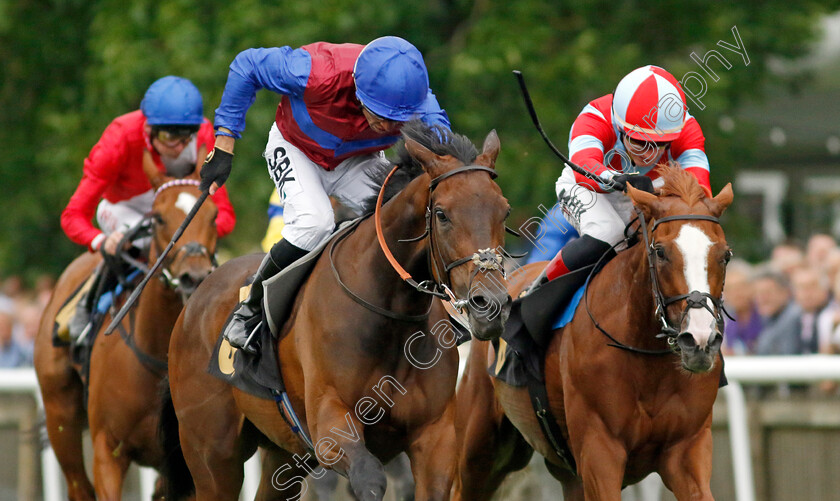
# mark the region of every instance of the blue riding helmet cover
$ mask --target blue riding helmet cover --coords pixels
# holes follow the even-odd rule
[[[201,125],[203,121],[203,103],[201,93],[194,84],[185,78],[174,76],[166,76],[155,81],[148,89],[145,94],[140,107],[149,125]]]
[[[429,82],[428,73],[422,56],[418,49],[402,38],[386,35],[369,43],[358,56],[354,69],[354,77],[356,85],[356,95],[363,105],[376,115],[394,121],[405,122],[421,113],[429,90]]]

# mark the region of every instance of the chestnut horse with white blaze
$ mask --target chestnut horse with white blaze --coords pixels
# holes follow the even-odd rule
[[[84,401],[85,388],[77,367],[72,362],[69,348],[53,346],[52,338],[56,315],[72,293],[91,275],[102,261],[102,254],[87,252],[74,260],[59,278],[53,295],[43,314],[36,340],[34,363],[43,397],[48,435],[67,482],[69,500],[121,500],[124,476],[131,462],[158,468],[163,460],[157,433],[159,410],[158,386],[165,373],[169,336],[187,297],[213,269],[217,235],[215,224],[216,205],[208,200],[201,207],[165,260],[158,277],[151,279],[138,298],[135,309],[122,320],[123,333],[132,333],[128,343],[117,330],[110,336],[98,334],[91,349],[87,408]],[[152,183],[157,192],[152,209],[150,262],[156,261],[199,196],[198,178],[188,179],[155,178]],[[83,460],[82,432],[89,423],[94,452],[94,485],[87,477]],[[110,323],[110,314],[106,314],[100,330]]]
[[[510,386],[488,375],[487,369],[496,355],[490,342],[473,343],[465,374],[458,388],[457,426],[460,457],[454,499],[489,500],[507,473],[525,467],[534,449],[544,456],[550,472],[561,481],[566,501],[621,500],[621,489],[656,471],[678,500],[711,500],[712,440],[710,426],[722,368],[719,350],[722,339],[722,294],[726,264],[732,255],[718,219],[734,199],[730,184],[713,198],[708,198],[694,177],[674,165],[662,170],[665,183],[657,196],[628,186],[628,194],[640,216],[640,243],[620,253],[591,278],[571,322],[553,333],[545,358],[544,373],[550,411],[556,419],[556,427],[574,459],[565,463],[546,437],[535,415],[527,388]],[[545,263],[533,264],[508,282],[510,295],[517,297],[541,271]]]

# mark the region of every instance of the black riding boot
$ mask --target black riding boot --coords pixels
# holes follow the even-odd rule
[[[224,332],[224,337],[229,341],[231,345],[253,354],[257,351],[253,344],[247,342],[251,333],[248,327],[254,328],[254,320],[259,317],[261,312],[264,290],[262,285],[263,281],[275,275],[308,252],[295,246],[284,240],[279,240],[265,257],[256,273],[248,298],[242,302],[234,313]]]

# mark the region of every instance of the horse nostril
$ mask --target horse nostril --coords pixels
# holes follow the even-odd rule
[[[179,276],[178,280],[181,289],[185,291],[194,291],[207,275],[206,273],[194,273],[186,272]]]
[[[713,332],[708,341],[707,349],[712,352],[719,350],[722,344],[723,336],[718,332]]]
[[[480,311],[484,311],[490,303],[486,297],[482,295],[472,295],[470,298],[470,302],[472,306],[476,309]]]
[[[696,343],[692,334],[688,332],[683,332],[677,336],[677,342],[681,349],[685,351],[697,349]]]

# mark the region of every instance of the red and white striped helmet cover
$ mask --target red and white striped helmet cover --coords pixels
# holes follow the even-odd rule
[[[657,66],[649,65],[633,70],[621,80],[616,88],[613,98],[613,114],[616,121],[631,138],[656,142],[674,141],[679,135],[685,122],[686,101],[684,93],[678,81],[667,71]]]

